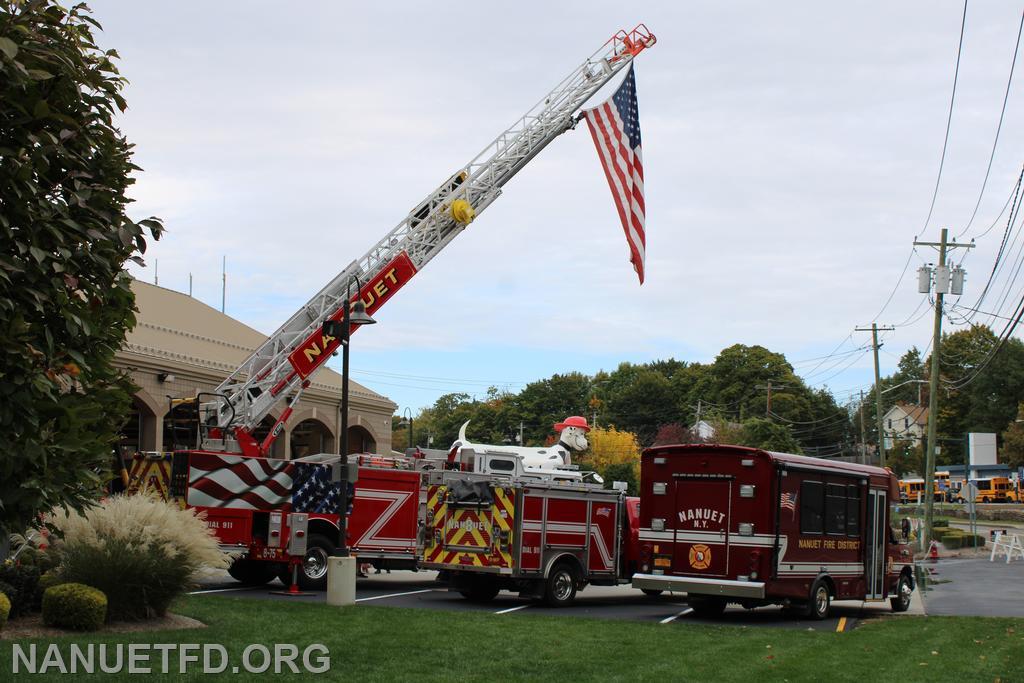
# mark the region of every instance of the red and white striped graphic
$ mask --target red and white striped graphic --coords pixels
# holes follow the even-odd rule
[[[193,453],[189,462],[189,484],[187,496],[187,505],[205,507],[227,507],[260,510],[283,509],[291,506],[293,463],[278,460],[206,453]]]

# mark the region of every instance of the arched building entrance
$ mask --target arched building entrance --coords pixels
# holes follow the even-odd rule
[[[157,438],[158,426],[158,417],[148,403],[140,396],[134,394],[126,421],[122,427],[120,445],[124,453],[129,454],[142,451],[151,451],[158,450]]]
[[[292,459],[299,458],[309,455],[334,452],[336,448],[334,446],[335,436],[328,426],[318,419],[312,418],[301,421],[290,429],[290,450]]]
[[[372,435],[365,427],[358,426],[350,426],[348,430],[348,453],[376,453],[376,442]]]

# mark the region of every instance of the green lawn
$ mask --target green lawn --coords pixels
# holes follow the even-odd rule
[[[1003,681],[1024,680],[1024,619],[990,618],[888,617],[845,633],[768,628],[714,627],[686,621],[666,625],[520,614],[501,615],[361,606],[340,609],[327,606],[205,596],[185,598],[175,610],[210,624],[208,629],[134,634],[127,636],[84,636],[61,639],[66,658],[68,643],[220,643],[238,661],[246,644],[259,643],[327,644],[333,666],[325,678],[354,681],[497,681],[519,678],[566,681],[585,680],[659,681],[665,680],[732,681],[781,680]],[[0,680],[11,673],[11,642],[0,640]],[[275,680],[310,679],[310,674],[272,676]],[[103,680],[129,680],[130,675],[102,676]],[[254,676],[225,676],[240,681]]]

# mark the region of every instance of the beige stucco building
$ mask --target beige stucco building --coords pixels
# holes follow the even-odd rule
[[[116,364],[128,371],[135,384],[140,387],[134,398],[132,414],[124,430],[124,446],[129,450],[158,451],[195,447],[195,433],[176,423],[169,415],[169,398],[194,397],[198,391],[213,391],[267,336],[188,295],[136,280],[132,283],[138,309],[137,324],[116,359]],[[341,375],[325,367],[315,375],[313,383],[303,394],[283,432],[274,445],[272,456],[285,458],[319,452],[339,452]],[[385,397],[350,380],[349,452],[391,452],[391,419],[397,405]],[[261,439],[285,408],[283,400],[264,421]]]

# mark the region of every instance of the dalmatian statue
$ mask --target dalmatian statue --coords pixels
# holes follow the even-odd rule
[[[554,429],[559,432],[559,442],[555,445],[541,448],[475,444],[469,441],[465,434],[469,421],[465,422],[460,429],[458,440],[454,443],[450,452],[450,458],[454,458],[462,448],[471,449],[477,452],[493,452],[512,453],[522,456],[523,467],[532,468],[540,468],[572,464],[571,452],[575,451],[580,452],[586,450],[589,445],[586,435],[590,428],[585,417],[572,416],[554,425]]]

